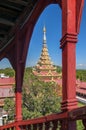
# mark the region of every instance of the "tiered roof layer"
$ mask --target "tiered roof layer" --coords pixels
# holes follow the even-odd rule
[[[59,76],[60,75],[56,72],[56,68],[53,64],[49,55],[47,46],[46,41],[46,29],[44,25],[43,32],[43,44],[40,58],[39,58],[38,62],[33,71],[33,73],[37,76],[38,76],[39,79],[47,82],[53,81],[57,82],[56,81]]]

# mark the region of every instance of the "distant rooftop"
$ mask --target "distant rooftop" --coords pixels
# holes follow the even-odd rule
[[[7,76],[3,73],[1,73],[0,76],[0,78],[9,78],[9,76]]]

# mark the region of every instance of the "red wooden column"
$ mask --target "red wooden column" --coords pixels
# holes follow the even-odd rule
[[[17,63],[16,73],[15,78],[16,76],[16,84],[15,97],[15,102],[16,110],[15,108],[16,112],[15,121],[17,122],[21,120],[22,120],[22,79],[21,72],[22,72],[21,68],[21,64]],[[16,130],[20,130],[20,129],[19,125],[18,127],[16,123]]]
[[[76,44],[77,40],[76,27],[76,0],[62,0],[62,37],[61,41],[62,55],[62,88],[63,86],[62,91],[62,104],[61,109],[64,111],[68,111],[72,109],[77,108],[76,91]]]
[[[15,97],[16,101],[15,99],[16,105],[16,113],[15,120],[17,121],[22,120],[22,89],[21,78],[21,74],[20,76],[21,72],[20,73],[21,69],[21,66],[20,68],[18,64],[16,74],[16,86]]]
[[[15,75],[16,84],[15,97],[16,101],[15,99],[16,107],[16,113],[15,120],[17,121],[22,120],[22,88],[23,76],[23,72],[24,70],[23,65],[21,61],[21,47],[20,36],[19,29],[16,34],[16,40],[15,38],[16,43],[15,52],[16,57],[15,55],[16,61],[15,59],[16,63],[15,67],[16,65],[15,70],[16,74]]]

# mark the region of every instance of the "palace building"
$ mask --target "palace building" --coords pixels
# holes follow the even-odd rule
[[[61,78],[61,74],[57,73],[56,69],[57,69],[53,64],[49,55],[49,54],[46,42],[47,41],[46,38],[46,28],[44,25],[43,32],[43,44],[41,54],[37,64],[33,69],[34,76],[35,74],[38,78],[39,79],[42,81],[47,82],[56,82],[58,81],[56,80]]]
[[[13,87],[15,84],[15,78],[13,77],[5,76],[4,74],[0,74],[0,122],[2,117],[3,116],[8,114],[4,111],[3,107],[4,105],[4,101],[6,98],[10,98],[14,99],[15,97],[14,90],[13,92]],[[1,121],[0,124],[1,126]]]

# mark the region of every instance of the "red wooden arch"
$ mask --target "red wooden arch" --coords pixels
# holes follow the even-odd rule
[[[69,111],[72,109],[77,108],[76,91],[75,85],[76,79],[76,75],[75,71],[76,67],[76,50],[77,36],[79,32],[81,17],[84,1],[84,0],[43,0],[39,0],[34,8],[32,13],[24,23],[20,29],[19,25],[16,29],[15,36],[12,41],[10,45],[2,52],[2,58],[5,57],[7,57],[15,70],[16,74],[16,121],[22,120],[22,96],[21,94],[22,90],[22,86],[24,71],[27,53],[31,37],[35,24],[37,20],[42,12],[49,4],[54,4],[52,3],[59,4],[62,10],[62,35],[60,47],[62,48],[62,90],[62,103],[61,107],[62,111]],[[69,125],[68,128],[69,129],[74,128]],[[75,123],[71,124],[74,125],[74,124]]]

